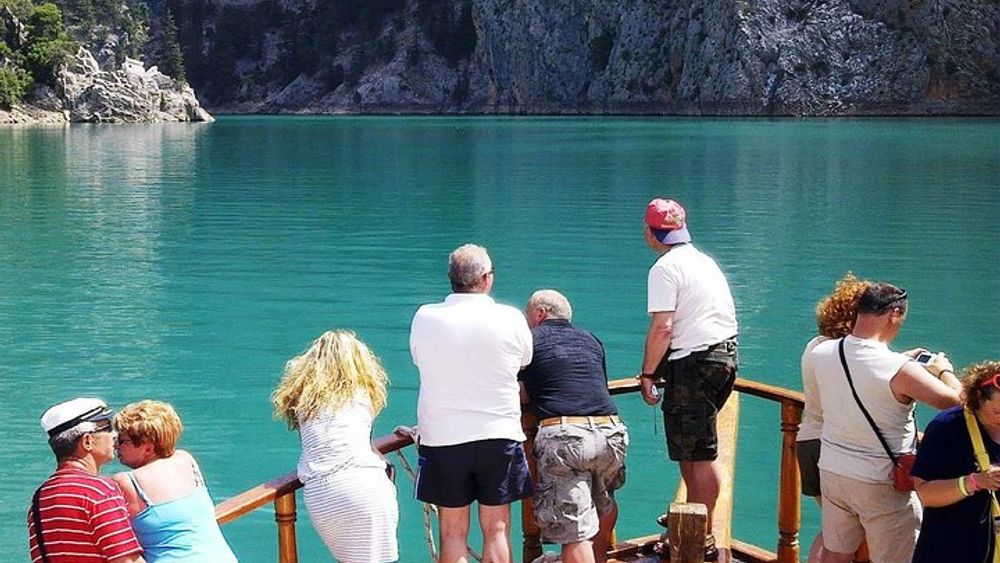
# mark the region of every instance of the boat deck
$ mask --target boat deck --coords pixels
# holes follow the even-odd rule
[[[721,563],[797,563],[799,559],[800,493],[798,467],[795,451],[795,438],[800,425],[803,400],[801,393],[744,379],[738,377],[734,393],[718,416],[720,462],[725,472],[712,524]],[[740,405],[743,394],[780,404],[782,442],[778,482],[779,496],[777,515],[777,553],[732,538],[733,479],[736,466]],[[296,491],[303,486],[292,472],[261,484],[216,506],[216,517],[220,524],[225,524],[270,503],[274,504],[278,541],[277,560],[281,563],[298,563],[296,535]],[[702,561],[706,518],[704,505],[686,503],[686,490],[682,481],[678,487],[670,512],[670,542],[675,547],[669,560],[675,563],[698,563]],[[661,538],[656,524],[651,522],[650,530],[658,533],[632,539],[620,540],[609,553],[609,562],[659,562],[664,560],[652,552],[652,545]],[[543,553],[542,539],[529,502],[521,502],[522,562],[535,562]],[[373,447],[385,454],[413,445],[412,437],[406,432],[396,432],[373,440]],[[639,392],[635,377],[609,381],[609,389],[613,395]],[[528,437],[525,447],[530,453],[537,428],[537,421],[529,412],[523,415],[523,426]],[[528,457],[533,472],[533,455]],[[551,551],[557,551],[559,546],[550,546]]]

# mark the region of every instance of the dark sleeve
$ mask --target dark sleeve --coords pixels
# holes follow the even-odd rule
[[[602,341],[592,333],[589,333],[594,340],[595,340],[599,350],[602,363],[602,368],[605,381],[608,381],[606,361],[606,352]]]
[[[936,418],[929,423],[917,451],[917,458],[912,471],[912,475],[926,481],[953,478],[957,478],[969,472],[972,465],[971,448],[963,418],[960,411],[959,416],[945,419]]]

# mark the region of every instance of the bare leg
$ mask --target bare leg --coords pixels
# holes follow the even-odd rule
[[[611,546],[611,535],[618,517],[618,509],[617,504],[612,497],[611,510],[605,514],[600,516],[600,525],[598,534],[592,539],[594,556],[595,563],[605,563],[607,559],[607,552]]]
[[[809,550],[808,555],[808,563],[816,563],[818,560],[820,552],[823,547],[823,541],[822,530],[820,530],[815,537]],[[822,497],[819,496],[814,497],[822,509]]]
[[[817,561],[820,563],[851,563],[853,560],[853,553],[841,553],[828,550],[824,547],[822,547],[818,550],[818,557]]]
[[[441,548],[439,563],[468,563],[468,555],[467,551],[470,509],[468,505],[463,507],[455,508],[439,507],[439,537]]]
[[[712,533],[713,513],[720,489],[721,475],[721,469],[715,461],[679,461],[682,476],[687,486],[687,502],[704,504],[707,510],[706,533]]]
[[[479,505],[479,518],[483,536],[483,563],[510,563],[512,559],[512,548],[509,540],[510,522],[510,508],[509,504],[495,506]]]
[[[590,540],[583,540],[567,544],[562,545],[562,563],[595,563],[594,549]]]

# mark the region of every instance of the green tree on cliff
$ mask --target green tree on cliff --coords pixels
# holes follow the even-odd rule
[[[74,44],[67,34],[63,24],[61,12],[57,6],[51,3],[46,3],[35,7],[27,22],[28,38],[24,52],[25,67],[31,74],[36,82],[54,85],[57,69],[68,60],[72,54],[74,48]]]
[[[179,82],[187,82],[182,50],[178,40],[178,31],[173,14],[170,9],[166,9],[164,18],[158,56],[158,64],[161,71],[170,76]]]

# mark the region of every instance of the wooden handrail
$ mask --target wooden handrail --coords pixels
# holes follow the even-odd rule
[[[752,561],[776,561],[780,563],[797,563],[799,556],[798,534],[800,526],[800,485],[797,459],[795,455],[795,440],[801,421],[804,398],[803,393],[738,377],[734,390],[781,404],[781,419],[782,445],[781,449],[778,518],[778,530],[779,534],[777,555],[733,539],[733,551]],[[261,484],[221,503],[216,506],[216,519],[222,525],[270,503],[274,503],[279,532],[279,560],[283,563],[297,563],[294,526],[296,518],[295,505],[295,491],[303,486],[293,471]],[[540,535],[532,513],[530,499],[521,503],[523,531],[523,552],[525,556],[540,552]],[[413,444],[411,436],[404,431],[373,439],[372,446],[385,455]],[[630,377],[609,381],[608,386],[612,395],[639,392],[639,382],[635,377]],[[538,421],[527,411],[522,418],[530,449]],[[635,549],[635,545],[622,550],[622,554]]]
[[[800,392],[787,389],[780,387],[742,378],[737,378],[734,386],[735,390],[746,394],[781,403],[789,403],[796,404],[801,408],[804,404],[804,395]],[[639,381],[633,377],[613,380],[608,383],[609,390],[612,395],[619,395],[639,391]]]
[[[224,524],[275,501],[279,497],[294,492],[303,486],[294,471],[264,483],[216,505],[215,513],[218,524]],[[383,454],[390,453],[412,444],[413,440],[407,433],[395,433],[377,438],[372,443],[375,448]]]

